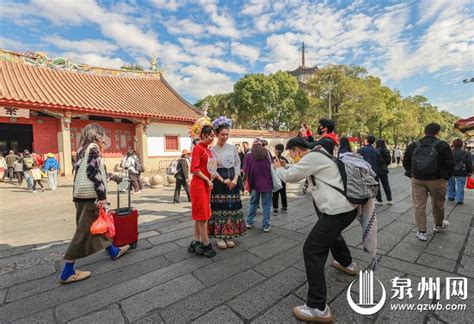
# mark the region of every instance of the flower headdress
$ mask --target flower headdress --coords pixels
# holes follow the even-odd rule
[[[189,133],[192,139],[197,138],[200,136],[200,135],[202,128],[207,125],[212,125],[211,120],[207,117],[202,117],[197,120],[196,120],[195,124],[191,127]]]
[[[225,116],[221,116],[217,118],[212,122],[212,126],[216,129],[222,126],[224,126],[230,128],[232,127],[232,120],[228,118]]]

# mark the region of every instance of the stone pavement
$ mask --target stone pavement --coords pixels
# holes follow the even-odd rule
[[[208,259],[187,253],[186,249],[192,234],[189,204],[172,205],[172,188],[148,189],[141,195],[133,197],[133,203],[140,211],[140,239],[138,248],[117,261],[111,262],[104,252],[77,261],[77,268],[92,271],[92,277],[86,281],[62,287],[57,282],[67,241],[74,231],[74,212],[70,197],[71,184],[62,178],[62,186],[58,191],[33,194],[10,184],[0,183],[0,322],[31,323],[199,323],[297,323],[291,312],[292,307],[304,302],[307,290],[302,253],[302,244],[316,221],[310,195],[303,196],[296,186],[290,186],[289,213],[272,217],[272,232],[264,235],[258,227],[239,240],[236,248],[218,252],[216,258]],[[359,315],[350,308],[346,299],[346,291],[353,278],[336,271],[330,267],[326,268],[328,299],[337,323],[397,323],[410,321],[414,323],[472,323],[473,314],[474,242],[473,226],[474,192],[466,192],[465,206],[455,207],[450,201],[445,205],[450,227],[446,233],[433,234],[429,229],[429,242],[420,242],[415,237],[409,183],[399,168],[391,170],[390,176],[395,204],[378,208],[379,266],[374,276],[383,282],[390,299],[391,279],[397,277],[410,278],[413,283],[414,303],[418,302],[416,284],[424,277],[441,277],[442,289],[447,276],[463,276],[469,278],[469,294],[466,311],[392,311],[389,306],[397,301],[389,300],[378,314],[370,316]],[[371,257],[361,249],[361,229],[355,221],[344,233],[356,261],[362,269],[369,265]],[[420,303],[436,303],[425,296]],[[111,192],[112,207],[116,203]],[[430,214],[428,218],[431,230],[432,222]],[[354,301],[358,297],[353,287]]]

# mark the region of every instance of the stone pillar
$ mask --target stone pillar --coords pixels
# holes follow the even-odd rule
[[[147,133],[147,129],[149,125],[148,123],[141,123],[136,125],[136,134],[135,136],[137,140],[135,144],[136,144],[136,150],[141,159],[143,165],[146,170],[148,159],[148,146]]]
[[[71,146],[70,125],[71,119],[67,116],[61,118],[60,123],[61,121],[61,131],[58,137],[59,143],[58,148],[59,146],[59,153],[60,157],[61,165],[60,164],[61,172],[66,176],[71,176],[72,174]]]

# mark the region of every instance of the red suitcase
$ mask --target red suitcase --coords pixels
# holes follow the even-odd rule
[[[128,195],[128,207],[124,207],[120,208],[120,190],[117,190],[117,209],[109,210],[110,215],[113,217],[115,226],[116,233],[113,241],[114,245],[119,247],[125,245],[130,244],[131,248],[136,248],[138,239],[138,209],[131,207],[131,187],[129,184]],[[123,179],[126,181],[129,179]]]

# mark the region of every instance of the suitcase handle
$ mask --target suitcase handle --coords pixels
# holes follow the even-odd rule
[[[126,208],[120,209],[120,191],[117,186],[117,216],[126,215],[128,215],[131,211],[131,182],[130,178],[122,178],[124,179],[121,181],[125,181],[129,182],[128,185],[128,208]]]

